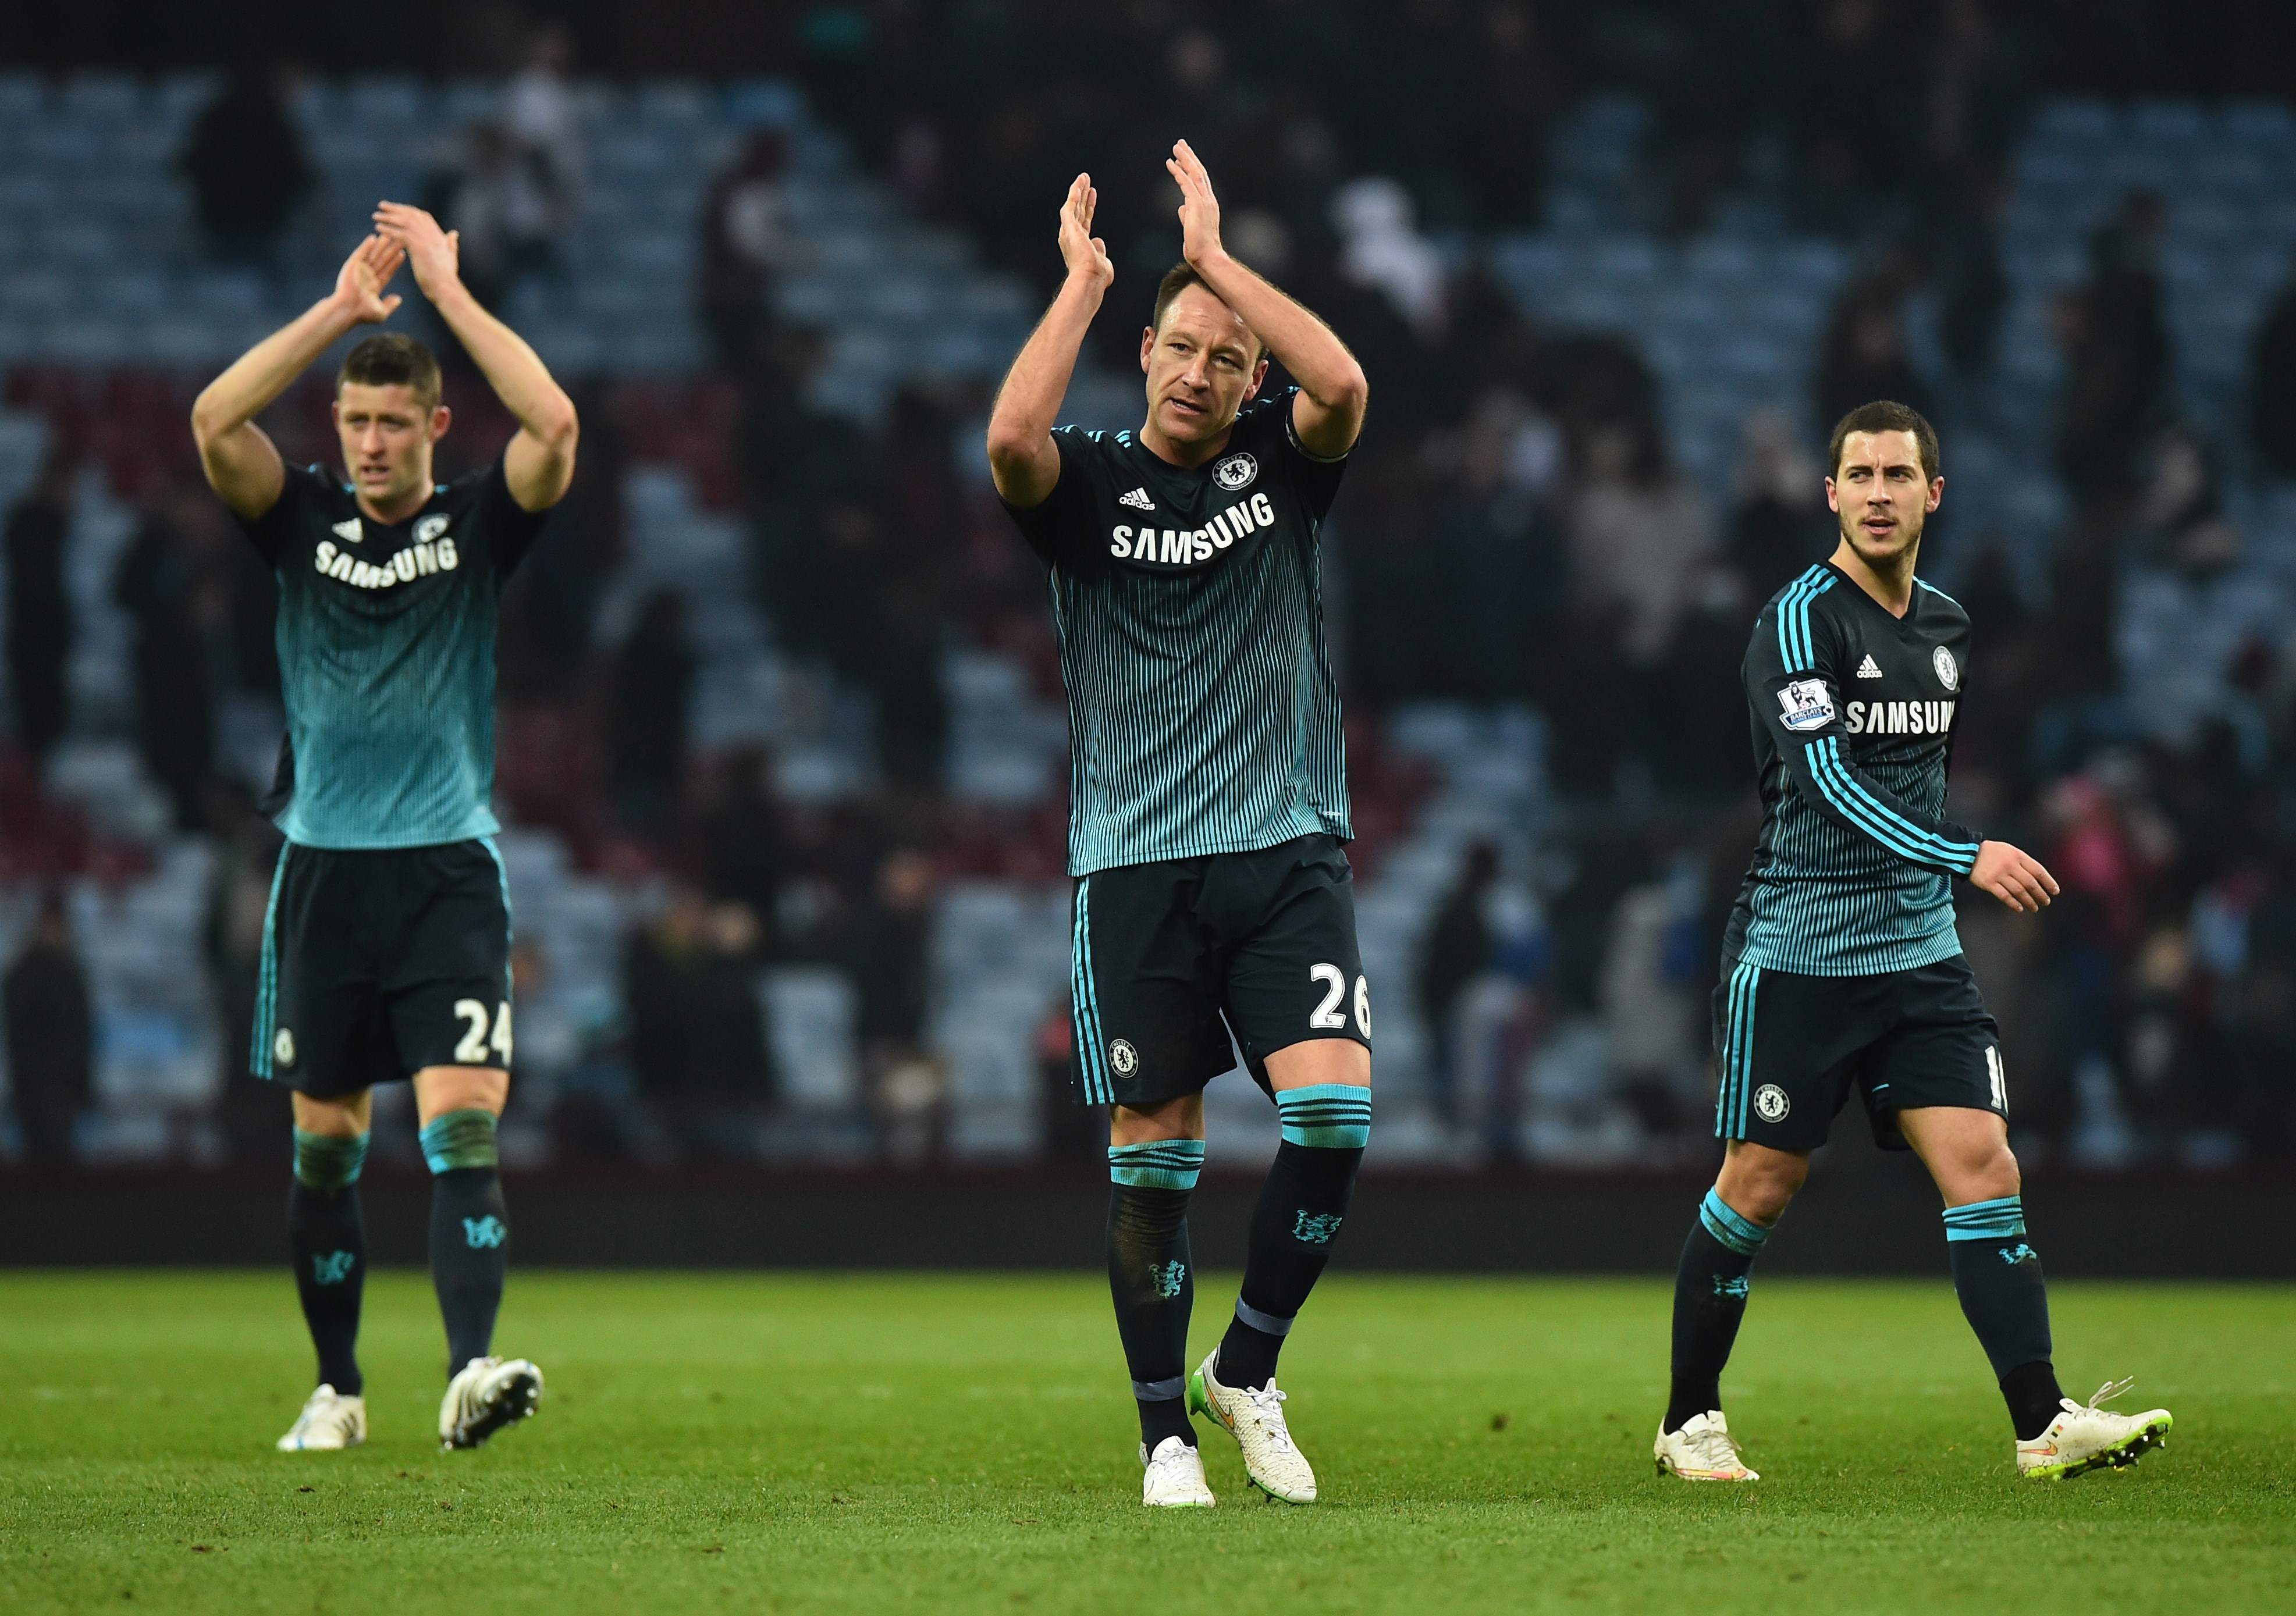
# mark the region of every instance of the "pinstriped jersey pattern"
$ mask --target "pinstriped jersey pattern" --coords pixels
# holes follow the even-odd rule
[[[1977,856],[1977,842],[1937,828],[1947,801],[1947,736],[1931,735],[1920,742],[1857,741],[1837,716],[1807,739],[1775,739],[1776,702],[1768,690],[1778,676],[1823,678],[1845,712],[1843,691],[1863,689],[1854,668],[1827,666],[1824,649],[1854,642],[1876,647],[1894,681],[1870,687],[1895,690],[1920,674],[1936,647],[1965,647],[1966,616],[1949,598],[1924,587],[1925,633],[1891,649],[1887,628],[1859,620],[1871,602],[1829,567],[1814,566],[1779,593],[1758,625],[1747,667],[1767,814],[1762,837],[1734,918],[1729,958],[1759,967],[1820,975],[1866,975],[1915,968],[1959,954],[1948,870],[1966,873]],[[1801,747],[1815,801],[1779,756],[1783,746]]]
[[[283,835],[301,845],[336,849],[384,849],[442,845],[490,835],[500,827],[491,811],[496,639],[500,583],[543,519],[514,505],[499,463],[438,489],[408,521],[389,526],[364,517],[349,488],[312,469],[289,471],[279,502],[245,526],[280,578],[276,637],[289,730],[273,807]]]
[[[1013,515],[1046,561],[1068,699],[1071,754],[1069,869],[1073,876],[1129,864],[1264,849],[1309,833],[1350,837],[1341,702],[1324,645],[1318,534],[1340,469],[1305,455],[1290,437],[1290,395],[1240,414],[1226,453],[1201,469],[1175,468],[1123,433],[1055,432],[1062,473],[1053,500]]]

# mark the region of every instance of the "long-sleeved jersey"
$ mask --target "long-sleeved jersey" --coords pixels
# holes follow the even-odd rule
[[[1831,564],[1812,567],[1773,598],[1761,613],[1742,667],[1765,820],[1726,935],[1725,961],[1810,975],[1862,975],[1915,968],[1960,953],[1949,881],[1972,869],[1980,838],[1945,816],[1948,767],[1967,664],[1969,618],[1956,601],[1918,580],[1906,616],[1896,618]]]

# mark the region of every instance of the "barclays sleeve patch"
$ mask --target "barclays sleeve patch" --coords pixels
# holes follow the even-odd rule
[[[1804,732],[1816,730],[1833,721],[1837,714],[1831,696],[1823,680],[1811,679],[1791,681],[1776,693],[1783,711],[1782,722],[1789,731]]]

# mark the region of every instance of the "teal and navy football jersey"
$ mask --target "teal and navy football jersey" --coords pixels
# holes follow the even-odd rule
[[[1324,641],[1318,537],[1345,464],[1308,454],[1292,433],[1293,389],[1245,406],[1221,455],[1194,470],[1174,466],[1142,445],[1133,433],[1055,429],[1062,473],[1044,503],[1012,515],[1047,567],[1069,706],[1071,753],[1070,874],[1178,858],[1258,850],[1314,832],[1350,838],[1341,704]]]
[[[528,549],[547,514],[524,512],[510,494],[500,458],[486,469],[436,487],[431,498],[407,521],[386,526],[361,514],[351,487],[315,467],[289,469],[277,503],[242,526],[280,580],[276,639],[288,722],[276,785],[266,807],[289,841],[315,848],[373,849],[441,845],[488,835],[500,828],[491,810],[497,608],[501,584]]]
[[[1978,835],[1945,818],[1948,762],[1968,665],[1969,618],[1956,601],[1918,580],[1905,617],[1894,617],[1838,567],[1813,566],[1771,600],[1761,614],[1742,665],[1765,821],[1731,919],[1725,961],[1813,975],[1869,975],[1915,968],[1958,955],[1950,877],[1968,874],[1979,851]]]

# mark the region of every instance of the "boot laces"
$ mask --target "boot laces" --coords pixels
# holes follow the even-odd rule
[[[1236,1389],[1248,1403],[1254,1420],[1277,1450],[1287,1452],[1294,1449],[1281,1407],[1288,1396],[1271,1383],[1265,1388],[1257,1388],[1247,1386]]]
[[[1709,1423],[1703,1430],[1695,1433],[1683,1432],[1702,1469],[1725,1470],[1739,1465],[1741,1451],[1739,1445],[1726,1430]]]

